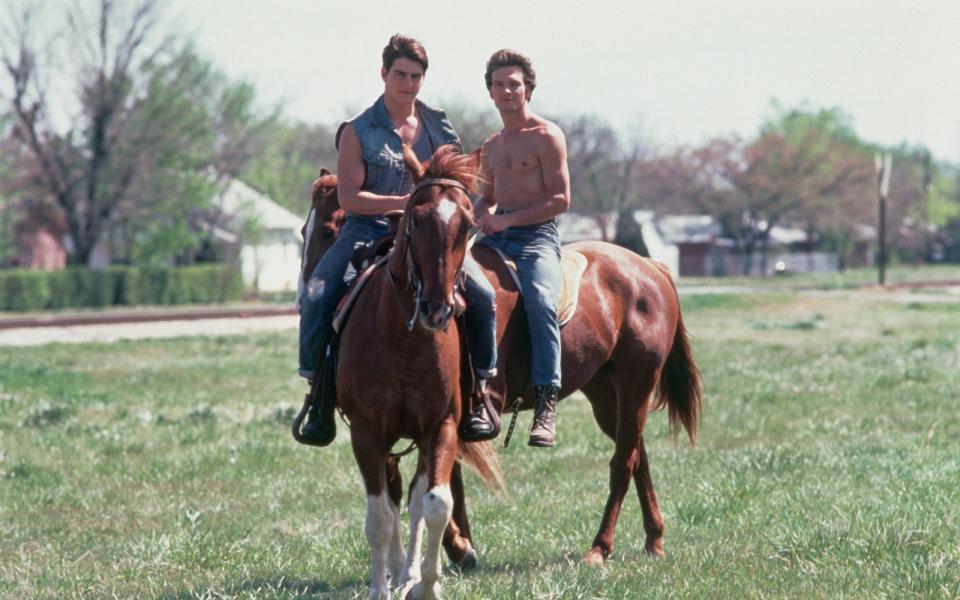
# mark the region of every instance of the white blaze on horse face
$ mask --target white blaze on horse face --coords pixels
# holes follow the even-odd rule
[[[439,202],[436,211],[438,215],[445,225],[448,225],[451,218],[455,213],[457,209],[457,204],[449,199],[450,198],[445,197]]]
[[[303,271],[306,265],[306,261],[308,256],[308,249],[313,235],[313,231],[315,227],[316,213],[316,208],[311,208],[309,212],[307,222],[305,226],[304,237],[303,243],[304,243],[301,261],[301,282],[303,279]]]
[[[297,281],[296,305],[298,312],[302,304],[302,300],[304,292],[304,271],[307,259],[309,246],[315,224],[316,209],[311,206],[304,232],[303,249],[301,257],[301,263],[300,276]]]

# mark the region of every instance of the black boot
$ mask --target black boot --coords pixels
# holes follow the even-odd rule
[[[559,388],[555,386],[542,385],[533,387],[537,394],[534,417],[529,439],[528,445],[536,447],[554,447],[556,434],[556,419],[555,408],[558,400]]]
[[[310,381],[310,389],[308,396],[310,407],[307,414],[307,422],[300,428],[300,434],[308,444],[319,446],[329,445],[336,438],[335,403],[335,388],[333,384],[335,376],[336,363],[334,351],[328,346],[323,346],[327,350],[319,361],[314,380]]]
[[[336,438],[336,425],[332,402],[324,402],[321,406],[317,406],[318,399],[315,398],[307,414],[307,422],[301,427],[300,432],[305,441],[313,445],[322,446],[328,445]],[[329,409],[325,408],[328,404]]]
[[[472,400],[472,409],[469,415],[465,415],[459,431],[460,438],[466,441],[485,441],[493,439],[500,433],[499,419],[493,419],[489,412],[488,405],[492,406],[487,395],[486,380],[479,380],[478,389]]]

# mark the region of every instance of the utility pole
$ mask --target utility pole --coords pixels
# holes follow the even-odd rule
[[[878,253],[877,257],[878,275],[878,282],[880,286],[886,286],[886,265],[887,261],[886,238],[886,201],[888,196],[890,177],[892,166],[892,157],[890,153],[885,153],[882,157],[878,152],[875,156],[875,166],[877,173],[878,207]]]

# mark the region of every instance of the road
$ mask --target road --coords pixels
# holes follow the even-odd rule
[[[0,346],[32,346],[58,342],[63,343],[109,342],[124,339],[169,338],[196,335],[232,335],[268,331],[290,331],[292,336],[298,325],[298,317],[290,307],[261,306],[257,307],[221,307],[174,309],[160,309],[145,311],[109,311],[76,315],[48,315],[0,319]],[[793,293],[822,298],[842,298],[903,303],[960,303],[960,287],[941,288],[940,293],[918,293],[892,289],[825,290],[802,290]],[[764,292],[768,290],[729,286],[680,287],[681,295]]]

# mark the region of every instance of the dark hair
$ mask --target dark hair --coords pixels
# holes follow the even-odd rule
[[[429,63],[427,54],[421,43],[415,39],[410,37],[404,36],[398,33],[393,35],[383,50],[382,57],[382,63],[384,71],[389,71],[392,65],[397,58],[406,58],[420,64],[423,68],[425,74]]]
[[[501,49],[494,53],[487,62],[485,77],[486,86],[489,91],[492,87],[492,76],[494,71],[501,68],[514,66],[520,68],[523,74],[523,78],[524,84],[527,89],[527,98],[529,98],[536,86],[536,74],[528,57],[518,52],[508,49]]]

